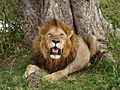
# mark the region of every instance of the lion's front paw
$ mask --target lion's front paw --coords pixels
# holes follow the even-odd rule
[[[55,81],[59,79],[55,73],[47,75],[43,78],[45,78],[45,80]]]
[[[29,64],[27,67],[25,72],[24,75],[26,78],[31,74],[33,73],[37,74],[35,73],[39,73],[40,68],[35,65]]]

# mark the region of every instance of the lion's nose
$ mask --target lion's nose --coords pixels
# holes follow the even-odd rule
[[[52,40],[52,42],[54,42],[56,44],[60,42],[59,40]]]

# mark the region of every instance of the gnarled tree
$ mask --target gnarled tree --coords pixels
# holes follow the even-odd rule
[[[97,0],[18,0],[18,10],[22,17],[24,22],[24,31],[25,35],[24,38],[24,42],[27,44],[31,44],[31,42],[34,37],[37,33],[37,27],[42,25],[45,21],[51,19],[55,17],[57,19],[63,20],[64,22],[68,24],[72,27],[76,34],[80,34],[91,33],[95,35],[100,43],[101,50],[103,50],[106,48],[104,44],[103,43],[105,39],[105,36],[107,32],[112,32],[113,30],[111,24],[108,23],[103,17],[99,8],[99,1]]]

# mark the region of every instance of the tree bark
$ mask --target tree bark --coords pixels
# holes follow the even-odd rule
[[[25,44],[31,44],[31,42],[34,37],[37,33],[36,34],[37,30],[36,32],[38,26],[40,26],[46,21],[50,19],[54,18],[62,20],[66,23],[70,25],[71,26],[73,26],[73,19],[70,6],[69,0],[19,0],[18,3],[18,11],[19,11],[18,13],[22,16],[24,24],[23,29],[24,29],[25,37],[24,35],[24,40]]]
[[[108,31],[113,31],[112,26],[112,25],[107,22],[103,17],[99,8],[99,1],[97,0],[18,0],[18,10],[22,17],[24,22],[24,27],[23,27],[25,35],[24,40],[25,44],[26,44],[30,45],[32,40],[37,33],[37,27],[42,25],[44,22],[55,17],[57,19],[63,20],[66,23],[72,27],[76,34],[83,34],[90,33],[95,35],[100,42],[100,45],[102,49],[104,49],[106,48],[105,44],[103,44],[104,39],[105,41],[105,36]]]

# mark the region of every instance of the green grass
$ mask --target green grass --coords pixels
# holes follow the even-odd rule
[[[58,81],[52,82],[46,81],[41,77],[38,78],[40,82],[38,88],[38,90],[112,90],[110,89],[114,87],[118,90],[120,90],[120,81],[119,76],[117,72],[117,64],[111,60],[105,60],[104,58],[98,59],[99,58],[92,60],[92,65],[87,69],[86,69],[81,72],[77,72],[69,75],[69,76],[62,79]],[[31,57],[31,53],[29,49],[25,48],[21,48],[16,54],[9,56],[11,57],[7,59],[9,60],[0,60],[0,90],[33,90],[29,85],[27,80],[23,75],[25,71],[26,66],[31,63],[34,64],[34,63]],[[114,28],[120,28],[120,8],[120,4],[119,0],[101,0],[101,4],[100,7],[102,11],[105,18],[112,23]],[[120,38],[116,37],[114,34],[110,34],[106,37],[106,41],[109,51],[111,51],[114,59],[117,61],[119,60],[120,54]]]
[[[120,90],[120,81],[118,80],[118,76],[116,68],[116,64],[113,61],[109,60],[99,59],[101,60],[96,59],[92,62],[92,66],[91,67],[87,69],[82,71],[83,72],[78,72],[71,74],[67,77],[64,78],[58,81],[52,82],[45,81],[45,80],[40,77],[39,79],[40,81],[39,86],[39,90],[89,90],[87,89],[94,90],[109,90],[113,87],[119,88]],[[19,51],[19,52],[14,55],[10,57],[10,61],[9,61],[8,65],[5,66],[3,62],[3,67],[1,67],[0,72],[0,90],[32,90],[28,83],[26,78],[23,75],[25,71],[26,66],[30,63],[33,63],[31,57],[30,51],[27,49],[24,48]]]
[[[113,26],[113,28],[120,28],[120,0],[100,0],[100,7],[104,17],[105,17],[106,20],[110,22]]]
[[[117,37],[116,34],[112,33],[108,34],[109,35],[105,38],[108,39],[106,41],[108,48],[108,50],[112,53],[113,57],[116,61],[120,60],[120,37]]]
[[[18,90],[16,89],[20,90],[21,87],[23,89],[21,90],[26,90],[24,89],[28,87],[25,86],[27,86],[27,82],[25,78],[24,79],[23,74],[27,65],[30,63],[32,63],[31,56],[28,50],[28,49],[23,48],[23,50],[22,48],[19,52],[12,56],[10,58],[8,61],[1,61],[2,63],[2,65],[0,69],[0,90]],[[5,63],[8,62],[7,64]]]

